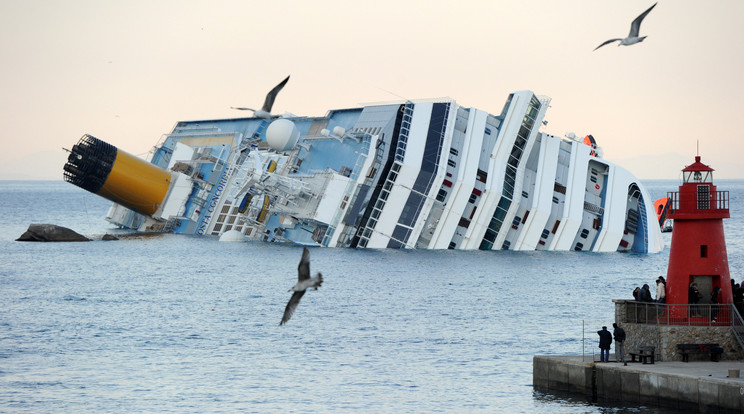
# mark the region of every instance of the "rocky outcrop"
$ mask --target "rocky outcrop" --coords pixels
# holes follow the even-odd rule
[[[91,241],[88,238],[68,228],[51,224],[31,224],[26,232],[21,235],[16,241],[58,242],[72,242]]]

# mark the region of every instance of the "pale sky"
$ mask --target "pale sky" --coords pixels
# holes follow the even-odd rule
[[[61,147],[70,148],[86,132],[135,155],[145,155],[178,121],[246,116],[229,106],[260,106],[268,90],[289,74],[292,78],[276,99],[273,112],[320,117],[333,108],[355,107],[362,103],[449,96],[462,105],[499,114],[509,93],[524,89],[553,98],[542,130],[552,134],[593,135],[609,160],[620,164],[642,179],[678,179],[680,170],[693,161],[698,143],[702,161],[716,169],[715,178],[744,178],[744,141],[737,121],[744,111],[744,0],[661,0],[640,26],[646,41],[629,47],[613,44],[592,50],[607,39],[628,36],[631,21],[654,3],[649,0],[613,0],[433,1],[377,0],[373,2],[325,1],[82,1],[0,0],[0,143],[0,179],[61,179],[66,156]]]

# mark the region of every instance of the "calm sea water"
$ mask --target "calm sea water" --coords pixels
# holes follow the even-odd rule
[[[668,249],[653,255],[539,252],[486,252],[311,249],[311,270],[324,272],[324,286],[306,294],[289,324],[277,326],[295,280],[300,247],[252,243],[220,243],[214,239],[168,235],[86,243],[22,243],[13,241],[32,223],[55,223],[93,237],[117,231],[102,219],[110,203],[64,182],[0,182],[0,412],[448,412],[649,412],[649,407],[628,406],[619,408],[537,392],[532,388],[532,357],[536,354],[576,354],[596,352],[596,330],[614,321],[613,299],[630,297],[633,288],[666,273]],[[718,181],[719,190],[730,190],[732,218],[725,221],[731,275],[741,282],[744,257],[744,181]],[[677,181],[646,182],[654,199],[677,189]]]

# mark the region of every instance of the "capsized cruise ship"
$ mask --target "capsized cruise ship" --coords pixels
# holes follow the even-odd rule
[[[64,169],[65,180],[114,202],[105,219],[115,225],[144,232],[161,232],[332,247],[381,248],[543,250],[659,252],[664,245],[653,201],[638,179],[625,169],[601,158],[601,152],[590,135],[583,140],[559,137],[540,131],[550,99],[525,90],[510,94],[499,114],[462,106],[449,98],[374,104],[348,109],[331,110],[324,116],[250,117],[179,122],[153,149],[149,163],[90,135],[84,135],[72,149]]]

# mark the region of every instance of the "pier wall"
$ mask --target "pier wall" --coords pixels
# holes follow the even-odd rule
[[[582,361],[580,356],[534,356],[533,361],[533,386],[538,389],[579,393],[601,399],[649,404],[703,412],[717,412],[721,410],[728,412],[744,412],[744,383],[740,381],[675,373],[650,372],[634,368],[642,364],[630,364],[626,367],[621,364],[588,362]]]

